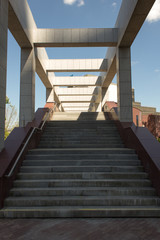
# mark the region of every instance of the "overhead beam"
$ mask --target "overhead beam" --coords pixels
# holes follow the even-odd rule
[[[35,36],[34,42],[35,46],[40,47],[112,47],[117,46],[117,43],[118,29],[114,28],[89,28],[87,29],[37,29]]]
[[[64,112],[74,113],[85,112],[89,112],[89,110],[80,110],[82,111],[78,110],[68,110]],[[91,112],[91,111],[90,110],[90,112]]]
[[[152,7],[155,2],[155,0],[139,0],[129,1],[123,0],[121,6],[117,20],[114,28],[118,28],[118,47],[130,47],[132,44],[139,31],[143,24],[148,14]],[[106,57],[108,60],[108,71],[105,75],[105,77],[103,73],[104,80],[103,87],[108,87],[112,81],[116,73],[116,48],[109,48],[107,52]]]
[[[87,102],[92,103],[92,102],[94,103],[98,101],[98,96],[96,95],[90,96],[92,95],[87,95],[89,96],[59,96],[60,101],[63,103],[69,103],[76,102],[74,103],[79,102],[79,103],[83,102]]]
[[[103,82],[103,78],[99,76],[88,76],[90,77],[86,76],[81,77],[75,76],[71,76],[73,77],[57,77],[53,78],[53,85],[56,86],[101,86]]]
[[[46,70],[46,61],[48,60],[48,56],[45,49],[43,48],[37,48],[35,49],[36,63],[36,71],[39,77],[43,83],[46,88],[52,88],[53,86],[52,82],[49,78]]]
[[[31,11],[27,1],[25,0],[9,0],[9,10],[8,23],[8,27],[12,34],[15,39],[21,48],[29,48],[34,47],[33,40],[34,40],[34,36],[37,30],[37,27],[35,22]],[[47,75],[46,67],[46,63],[48,59],[49,61],[45,48],[35,48],[36,64],[36,71],[41,80],[47,89],[53,86],[50,80]],[[56,96],[57,101],[58,101],[58,97]]]
[[[74,108],[70,107],[66,107],[65,106],[64,111],[79,111],[77,110],[84,112],[82,111],[87,111],[90,109],[87,107],[76,107]]]
[[[53,60],[49,60],[47,66],[47,71],[50,72],[106,72],[108,68],[108,60],[106,59],[51,59]]]
[[[84,101],[84,103],[80,103],[76,102],[77,103],[63,103],[63,107],[65,108],[68,107],[74,107],[72,108],[77,107],[89,107],[87,108],[92,107],[96,105],[93,103],[88,103],[90,102],[85,103]]]
[[[101,94],[101,88],[99,87],[92,87],[76,88],[67,88],[55,87],[55,92],[56,90],[57,95],[61,96],[74,95],[80,95],[78,96],[83,95],[83,96],[86,95],[97,95]]]
[[[34,34],[34,33],[37,28],[37,27],[34,20],[29,6],[27,1],[23,0],[9,0],[9,8],[8,23],[8,27],[14,37],[21,48],[29,48],[33,46]]]
[[[61,103],[57,94],[55,90],[54,91],[53,83],[53,79],[55,76],[53,72],[51,72],[47,74],[49,80],[52,85],[51,89],[53,89],[54,95],[54,101],[59,104],[61,104]],[[62,108],[63,110],[63,107]]]

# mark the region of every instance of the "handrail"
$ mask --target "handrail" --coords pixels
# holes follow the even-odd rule
[[[50,113],[53,113],[56,107],[57,107],[57,103],[56,103],[53,109],[50,109],[45,118],[40,128],[34,127],[31,132],[29,136],[28,137],[28,138],[20,152],[17,158],[16,159],[16,160],[9,173],[6,175],[4,176],[8,178],[11,177],[14,171],[14,170],[18,163],[25,149],[33,135],[36,130],[41,131],[42,131],[45,124],[49,117]]]

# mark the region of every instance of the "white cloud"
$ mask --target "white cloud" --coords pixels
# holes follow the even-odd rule
[[[140,62],[138,61],[131,61],[131,63],[132,67],[138,64]]]
[[[156,73],[160,72],[160,69],[156,69],[154,70]]]
[[[71,5],[75,3],[77,1],[75,0],[64,0],[64,4]]]
[[[113,6],[115,8],[117,5],[116,1],[115,3],[114,1],[112,4],[112,8]]]
[[[147,21],[151,23],[154,22],[156,22],[160,20],[160,0],[156,0],[156,1],[153,6],[147,18]]]
[[[85,5],[84,0],[79,0],[78,3],[78,5],[79,7],[84,5],[84,3]]]
[[[63,0],[64,4],[70,5],[74,5],[73,4],[77,3],[78,8],[79,7],[84,5],[85,4],[84,0]]]

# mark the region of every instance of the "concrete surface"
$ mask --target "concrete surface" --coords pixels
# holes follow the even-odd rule
[[[35,36],[34,43],[36,47],[108,47],[112,47],[117,46],[118,34],[118,29],[116,28],[83,28],[75,29],[71,28],[73,29],[37,29]]]
[[[107,72],[108,66],[108,60],[106,59],[51,59],[47,61],[47,71],[50,72]]]

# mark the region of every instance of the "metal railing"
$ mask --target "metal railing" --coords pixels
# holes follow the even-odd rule
[[[42,124],[40,128],[34,127],[31,132],[26,141],[18,156],[15,161],[9,173],[6,175],[4,176],[8,178],[11,177],[18,163],[21,158],[22,155],[30,141],[32,137],[36,130],[37,131],[42,131],[44,126],[50,115],[51,114],[54,112],[57,106],[57,102],[52,110],[51,108],[48,113],[46,115]]]

